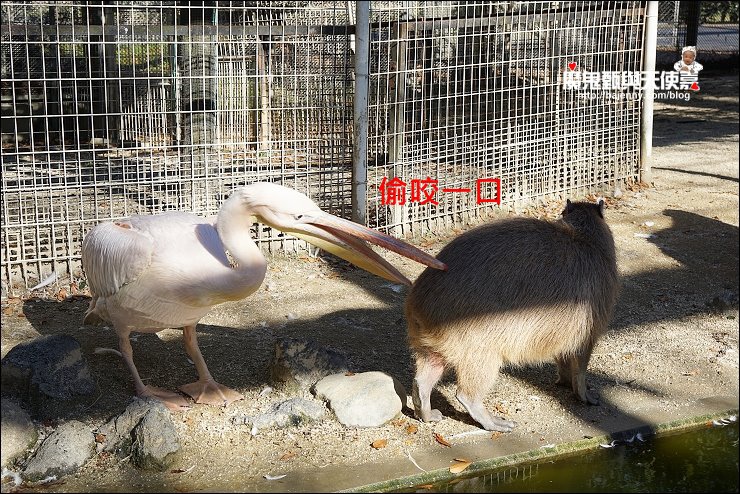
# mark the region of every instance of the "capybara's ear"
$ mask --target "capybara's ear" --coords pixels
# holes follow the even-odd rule
[[[571,199],[566,199],[566,206],[565,213],[569,213],[572,212],[573,208],[573,203],[569,200]]]
[[[599,216],[603,219],[604,217],[605,202],[603,198],[599,198],[597,203]]]

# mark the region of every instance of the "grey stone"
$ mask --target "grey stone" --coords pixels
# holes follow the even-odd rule
[[[132,431],[133,442],[131,448],[132,461],[137,467],[148,470],[155,470],[162,471],[170,467],[176,458],[176,454],[180,449],[180,441],[172,419],[171,412],[163,405],[151,407]]]
[[[29,404],[33,414],[43,418],[60,417],[87,406],[94,397],[97,387],[90,374],[87,363],[82,354],[79,342],[69,335],[47,335],[19,344],[12,348],[2,360],[2,392],[14,394]]]
[[[273,405],[268,412],[254,416],[239,416],[232,419],[233,423],[239,424],[252,425],[253,429],[257,430],[274,427],[275,428],[285,428],[315,422],[325,415],[326,409],[322,403],[311,400],[296,397]]]
[[[58,478],[74,472],[93,456],[95,448],[95,440],[91,429],[83,423],[78,421],[70,421],[61,425],[45,439],[35,454],[28,462],[22,474],[24,479],[30,481],[41,480],[53,476]]]
[[[0,452],[0,467],[6,467],[15,459],[25,454],[29,448],[35,444],[38,438],[38,433],[28,413],[14,400],[10,398],[2,397],[1,401]]]
[[[166,405],[160,401],[155,399],[134,397],[122,414],[115,417],[99,428],[97,432],[104,436],[98,444],[98,451],[104,451],[108,452],[117,451],[126,456],[130,453],[132,438],[132,431],[138,425],[142,419],[151,409],[160,407],[167,411]]]
[[[325,377],[316,383],[314,390],[317,397],[326,400],[338,419],[343,425],[357,427],[377,427],[398,416],[406,402],[406,391],[402,384],[390,375],[376,371],[350,375],[342,374],[336,374]]]
[[[270,368],[271,380],[275,386],[281,386],[286,393],[302,393],[307,394],[311,386],[324,376],[336,373],[347,372],[348,366],[346,357],[337,351],[324,348],[312,341],[290,338],[284,338],[276,341],[275,352]]]

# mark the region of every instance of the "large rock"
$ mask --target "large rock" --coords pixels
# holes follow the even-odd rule
[[[122,414],[115,417],[102,426],[96,431],[98,436],[98,451],[115,452],[122,456],[131,455],[133,463],[140,468],[151,470],[164,470],[173,463],[180,448],[180,441],[170,412],[164,403],[156,399],[134,397]]]
[[[325,377],[316,383],[314,390],[317,397],[327,401],[342,425],[357,427],[377,427],[398,416],[406,402],[406,391],[402,384],[394,378],[382,372],[373,371],[356,374],[336,374]]]
[[[150,408],[132,431],[133,442],[131,448],[132,462],[141,469],[164,471],[173,463],[180,448],[180,441],[172,420],[171,413],[164,404]]]
[[[47,335],[19,344],[12,348],[2,360],[2,392],[14,394],[29,404],[33,414],[42,418],[61,417],[86,407],[93,399],[97,390],[97,386],[91,376],[77,340],[68,335]]]
[[[93,456],[95,449],[95,439],[93,433],[89,427],[78,421],[70,421],[61,425],[45,439],[35,454],[28,462],[22,474],[24,479],[30,481],[36,481],[54,476],[58,478],[74,472]]]
[[[302,393],[307,394],[312,385],[325,376],[336,373],[347,372],[348,366],[346,357],[337,351],[321,347],[317,342],[291,338],[284,338],[277,341],[275,347],[275,353],[270,368],[270,374],[273,384],[282,388],[287,393]]]
[[[10,464],[13,460],[25,454],[29,448],[35,444],[38,438],[38,433],[28,413],[15,401],[9,398],[3,397],[1,400],[1,423],[0,432],[1,436],[0,445],[0,467],[4,468]]]
[[[151,398],[144,398],[134,397],[123,412],[106,423],[97,430],[98,436],[98,451],[117,452],[125,456],[129,456],[132,442],[132,431],[141,421],[144,416],[154,407],[166,407],[161,401]]]

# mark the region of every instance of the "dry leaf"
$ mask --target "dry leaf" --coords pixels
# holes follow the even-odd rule
[[[371,445],[374,449],[379,449],[383,448],[387,446],[387,439],[379,439],[372,442]]]
[[[456,474],[461,472],[468,468],[472,461],[465,459],[459,458],[455,458],[456,463],[455,463],[450,467],[449,471]]]
[[[494,431],[491,436],[492,439],[496,439],[503,435],[503,433],[499,431]]]
[[[62,301],[66,299],[67,295],[67,290],[64,288],[63,288],[59,290],[56,297],[58,301]]]
[[[408,435],[409,434],[416,434],[418,430],[418,426],[414,424],[408,424],[405,429]]]
[[[96,433],[95,436],[95,442],[98,443],[102,443],[105,441],[106,435],[101,433]]]
[[[297,453],[292,451],[288,451],[280,457],[280,460],[288,460],[294,458],[297,454]]]
[[[399,419],[395,419],[390,422],[391,424],[392,425],[396,427],[400,427],[406,424],[406,423],[405,419],[401,418],[397,418]]]
[[[687,376],[694,376],[700,373],[698,369],[694,369],[694,370],[686,372],[683,372],[682,375]]]
[[[6,315],[11,315],[14,311],[12,307],[7,307],[3,309],[3,314]]]
[[[422,484],[424,485],[419,485],[414,488],[421,489],[430,490],[434,488],[434,484]]]
[[[434,433],[434,437],[437,442],[447,447],[451,447],[450,443],[446,441],[444,437],[441,435],[437,433]]]
[[[348,371],[343,375],[348,376],[354,376],[355,374],[355,373],[351,371]]]

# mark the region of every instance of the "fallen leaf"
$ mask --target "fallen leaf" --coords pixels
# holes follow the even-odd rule
[[[449,471],[456,474],[461,472],[468,468],[472,461],[465,459],[455,458],[456,463],[455,463],[450,467]]]
[[[288,451],[280,457],[280,460],[288,460],[294,458],[297,454],[297,453],[292,451]]]
[[[409,434],[416,434],[418,430],[418,426],[414,424],[408,424],[405,429],[408,435]]]
[[[62,301],[66,299],[67,295],[67,290],[64,288],[63,288],[59,290],[56,297],[58,301]]]
[[[348,371],[343,375],[348,376],[354,376],[355,374],[355,373],[351,371]]]
[[[372,442],[371,445],[375,450],[383,448],[387,446],[387,439],[379,439]]]
[[[391,424],[392,425],[396,427],[400,427],[406,424],[406,423],[405,419],[401,418],[397,418],[399,419],[395,419],[390,422]]]
[[[3,309],[3,314],[6,315],[11,315],[14,311],[12,307],[7,307]]]
[[[430,490],[434,488],[434,484],[424,484],[422,485],[417,486],[414,488],[421,489]]]
[[[434,437],[436,441],[442,445],[447,447],[451,447],[450,443],[446,441],[444,437],[441,435],[437,433],[434,433]]]
[[[694,369],[692,370],[687,372],[683,372],[682,375],[687,376],[694,376],[700,373],[698,369]]]
[[[491,437],[493,439],[498,439],[501,435],[502,437],[503,433],[499,431],[493,431]]]
[[[98,443],[102,443],[105,441],[106,435],[101,433],[96,433],[95,436],[95,442]]]

